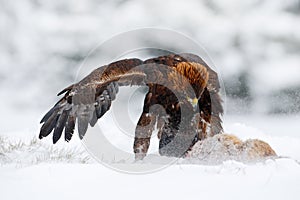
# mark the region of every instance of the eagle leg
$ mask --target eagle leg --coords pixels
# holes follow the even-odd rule
[[[156,118],[154,114],[150,113],[143,112],[138,122],[135,132],[134,145],[133,147],[135,155],[135,160],[141,160],[146,156],[150,143],[151,136],[153,131],[155,127],[156,122]]]

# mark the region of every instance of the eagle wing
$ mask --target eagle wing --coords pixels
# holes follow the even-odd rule
[[[93,127],[100,118],[110,109],[111,103],[116,97],[119,86],[132,85],[148,85],[149,82],[157,82],[157,79],[163,80],[167,80],[170,69],[176,70],[177,63],[186,62],[193,62],[205,66],[209,74],[207,86],[203,93],[203,99],[198,102],[204,105],[216,105],[203,108],[203,112],[209,116],[212,128],[216,125],[215,132],[220,132],[222,129],[220,116],[223,112],[219,92],[220,86],[217,74],[198,56],[191,54],[173,54],[171,55],[158,57],[144,61],[137,59],[129,59],[121,60],[99,68],[95,70],[79,82],[68,87],[61,91],[58,95],[64,95],[46,114],[41,121],[42,125],[39,136],[40,139],[49,135],[54,129],[53,136],[53,143],[56,143],[61,137],[64,129],[65,140],[70,141],[74,132],[75,125],[77,120],[79,136],[82,139],[86,132],[89,124]],[[168,66],[168,69],[160,66]],[[144,65],[148,66],[143,68]]]
[[[49,135],[54,129],[53,136],[53,143],[55,143],[61,138],[63,129],[65,134],[65,140],[70,141],[74,132],[75,124],[77,119],[79,136],[82,139],[86,132],[89,124],[93,127],[99,118],[101,117],[110,109],[111,103],[115,98],[118,91],[118,86],[127,85],[145,85],[146,74],[136,66],[140,66],[143,62],[138,59],[128,59],[124,60],[121,60],[99,68],[95,70],[79,82],[68,87],[61,91],[58,95],[65,94],[46,114],[42,119],[40,123],[44,123],[41,127],[39,137],[40,139]]]

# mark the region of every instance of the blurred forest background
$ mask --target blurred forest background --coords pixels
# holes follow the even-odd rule
[[[263,115],[278,114],[295,114],[300,112],[300,0],[225,0],[193,0],[185,1],[163,0],[117,0],[113,1],[95,0],[66,0],[62,1],[42,0],[24,0],[20,1],[0,0],[0,67],[1,129],[18,124],[27,123],[30,118],[38,119],[54,104],[57,98],[55,94],[75,80],[76,72],[87,54],[98,44],[121,32],[139,28],[150,27],[166,28],[180,32],[192,38],[204,47],[218,69],[224,82],[227,96],[227,114],[247,115],[252,113]]]

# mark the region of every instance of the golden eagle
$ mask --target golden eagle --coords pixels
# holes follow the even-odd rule
[[[111,103],[116,97],[119,86],[137,85],[141,86],[146,85],[149,89],[145,97],[143,110],[135,130],[135,138],[133,147],[136,159],[143,159],[147,153],[150,143],[150,137],[155,128],[158,128],[159,148],[160,155],[180,157],[184,155],[198,140],[202,140],[208,136],[212,136],[223,132],[222,126],[221,115],[223,114],[222,101],[219,94],[220,86],[217,73],[210,68],[200,57],[192,54],[185,53],[183,54],[172,54],[149,59],[144,61],[135,58],[120,60],[96,69],[83,79],[77,83],[70,86],[61,91],[58,95],[65,94],[41,120],[42,125],[39,136],[40,139],[49,135],[54,129],[53,136],[53,143],[55,143],[60,139],[64,128],[64,137],[65,141],[70,141],[74,131],[76,120],[78,125],[78,129],[80,140],[84,137],[89,124],[93,127],[99,119],[110,109]]]

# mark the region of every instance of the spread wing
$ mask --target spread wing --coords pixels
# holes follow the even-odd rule
[[[58,95],[65,94],[46,114],[42,119],[40,123],[44,123],[41,127],[39,137],[40,139],[49,135],[54,129],[53,136],[53,143],[56,143],[61,137],[64,129],[65,140],[67,141],[71,140],[77,119],[79,136],[82,139],[86,132],[89,124],[93,127],[99,118],[103,116],[110,108],[111,102],[115,99],[118,92],[118,87],[124,85],[145,85],[146,74],[136,67],[144,63],[138,59],[127,59],[112,63],[106,66],[101,67],[95,70],[81,81],[68,87],[61,91]]]
[[[168,74],[171,70],[160,66],[168,66],[172,69],[176,70],[177,63],[186,62],[191,62],[198,63],[206,68],[209,75],[207,84],[199,102],[201,111],[210,119],[213,134],[221,132],[222,128],[220,115],[223,113],[222,102],[219,93],[220,86],[217,74],[198,56],[191,54],[173,54],[171,55],[158,57],[144,61],[137,59],[131,59],[121,60],[99,68],[95,70],[81,81],[66,88],[57,95],[64,95],[46,114],[41,121],[42,125],[39,136],[40,139],[49,135],[54,129],[53,136],[53,143],[56,143],[61,137],[64,129],[65,140],[70,141],[74,132],[75,125],[77,120],[79,136],[82,139],[86,132],[89,124],[93,127],[99,118],[103,116],[110,108],[111,102],[115,99],[118,92],[118,87],[128,85],[147,85],[147,82],[156,82],[157,79],[164,80],[168,80]],[[142,65],[147,65],[146,70],[138,67]]]

